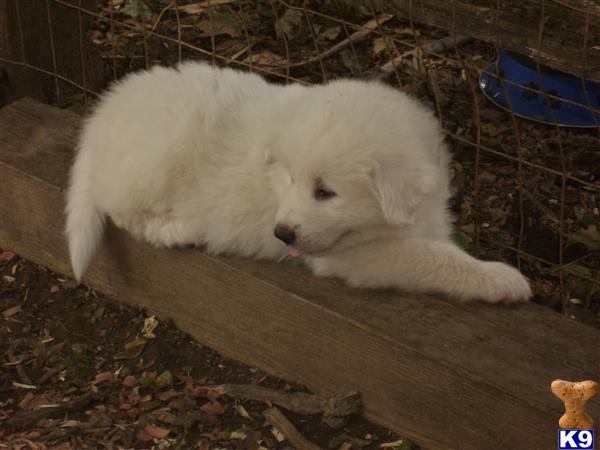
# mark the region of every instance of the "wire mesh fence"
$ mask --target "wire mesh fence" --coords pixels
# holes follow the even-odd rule
[[[591,82],[600,80],[594,56],[600,47],[600,8],[589,2],[572,0],[524,2],[497,1],[467,2],[404,1],[288,0],[145,0],[38,0],[27,4],[8,0],[14,20],[10,26],[13,39],[12,52],[0,54],[0,62],[6,67],[16,67],[47,76],[50,100],[61,106],[90,105],[105,86],[131,71],[193,59],[260,73],[273,82],[315,84],[341,77],[376,79],[399,87],[429,105],[438,115],[455,158],[452,168],[454,194],[451,207],[456,217],[455,237],[459,245],[483,258],[500,258],[516,265],[530,278],[538,301],[584,321],[600,324],[600,112],[600,95]],[[519,82],[506,77],[497,61],[512,41],[508,33],[518,26],[530,30],[532,38],[522,47],[530,58],[527,63],[541,81],[555,55],[573,56],[573,71],[585,95],[583,101],[563,96],[539,82]],[[527,121],[513,105],[515,87],[524,99],[540,99],[547,107],[547,117],[531,116]],[[585,128],[562,127],[557,112],[571,108],[583,109],[591,120]],[[444,29],[429,25],[424,5],[444,4],[445,14],[429,15],[450,25]],[[518,23],[509,22],[506,15],[515,4],[532,5]],[[469,2],[487,17],[476,30],[465,7]],[[482,75],[496,84],[496,99],[481,91]],[[573,27],[563,49],[557,48],[557,30]],[[75,35],[76,44],[65,54],[65,33]],[[41,28],[44,39],[33,46],[32,38]],[[74,60],[70,70],[60,70],[65,58]],[[59,22],[60,14],[70,14],[70,23]],[[42,64],[37,51],[47,55]],[[94,58],[103,63],[94,65],[88,62]]]

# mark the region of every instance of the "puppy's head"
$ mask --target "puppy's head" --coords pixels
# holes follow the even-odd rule
[[[437,128],[432,118],[412,101],[388,88],[377,85],[346,81],[315,88],[296,109],[288,124],[280,129],[266,154],[267,176],[278,202],[278,209],[273,228],[274,235],[286,245],[292,256],[306,255],[319,256],[334,253],[365,241],[373,236],[372,231],[385,227],[400,227],[413,223],[422,199],[437,188],[440,168],[427,146],[431,143],[422,141],[420,129],[429,127],[437,139]],[[409,123],[415,116],[420,120],[416,129]]]

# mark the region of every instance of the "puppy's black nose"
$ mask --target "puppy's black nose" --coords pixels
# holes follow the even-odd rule
[[[274,234],[275,236],[282,241],[287,245],[293,244],[296,239],[296,235],[294,231],[290,228],[286,226],[282,225],[278,225],[275,227]]]

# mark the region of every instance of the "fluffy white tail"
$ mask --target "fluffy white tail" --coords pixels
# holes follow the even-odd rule
[[[76,281],[80,281],[102,239],[105,223],[105,216],[94,204],[90,194],[91,171],[91,153],[86,148],[81,148],[79,152],[71,173],[70,185],[68,190],[66,212],[66,233],[72,267]]]

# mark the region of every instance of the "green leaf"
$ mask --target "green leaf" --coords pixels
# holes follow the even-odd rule
[[[141,385],[153,390],[157,390],[161,387],[158,383],[156,379],[145,375],[142,376],[138,378],[138,383]]]
[[[472,238],[467,234],[459,229],[455,229],[451,236],[452,239],[456,245],[465,250],[468,250],[472,241]]]
[[[152,17],[152,13],[151,9],[147,6],[143,0],[128,0],[124,7],[121,10],[121,12],[135,19],[139,18],[144,21],[148,21]]]
[[[570,271],[580,275],[590,277],[592,274],[592,270],[584,266],[577,264],[570,264],[566,266]]]
[[[171,372],[167,370],[164,370],[156,379],[156,383],[161,386],[168,386],[172,384],[173,382],[173,376]]]
[[[581,244],[585,246],[588,250],[592,251],[596,250],[596,251],[600,250],[600,233],[595,225],[590,225],[586,228],[571,234],[569,237],[566,245],[569,246],[575,244]]]
[[[583,226],[588,227],[588,226],[593,225],[597,223],[597,220],[591,216],[588,215],[584,215],[579,219],[579,223]]]
[[[122,47],[121,45],[121,52],[123,56],[130,57],[136,56],[140,54],[141,52],[141,48],[137,46],[137,44],[132,40],[126,42]]]

